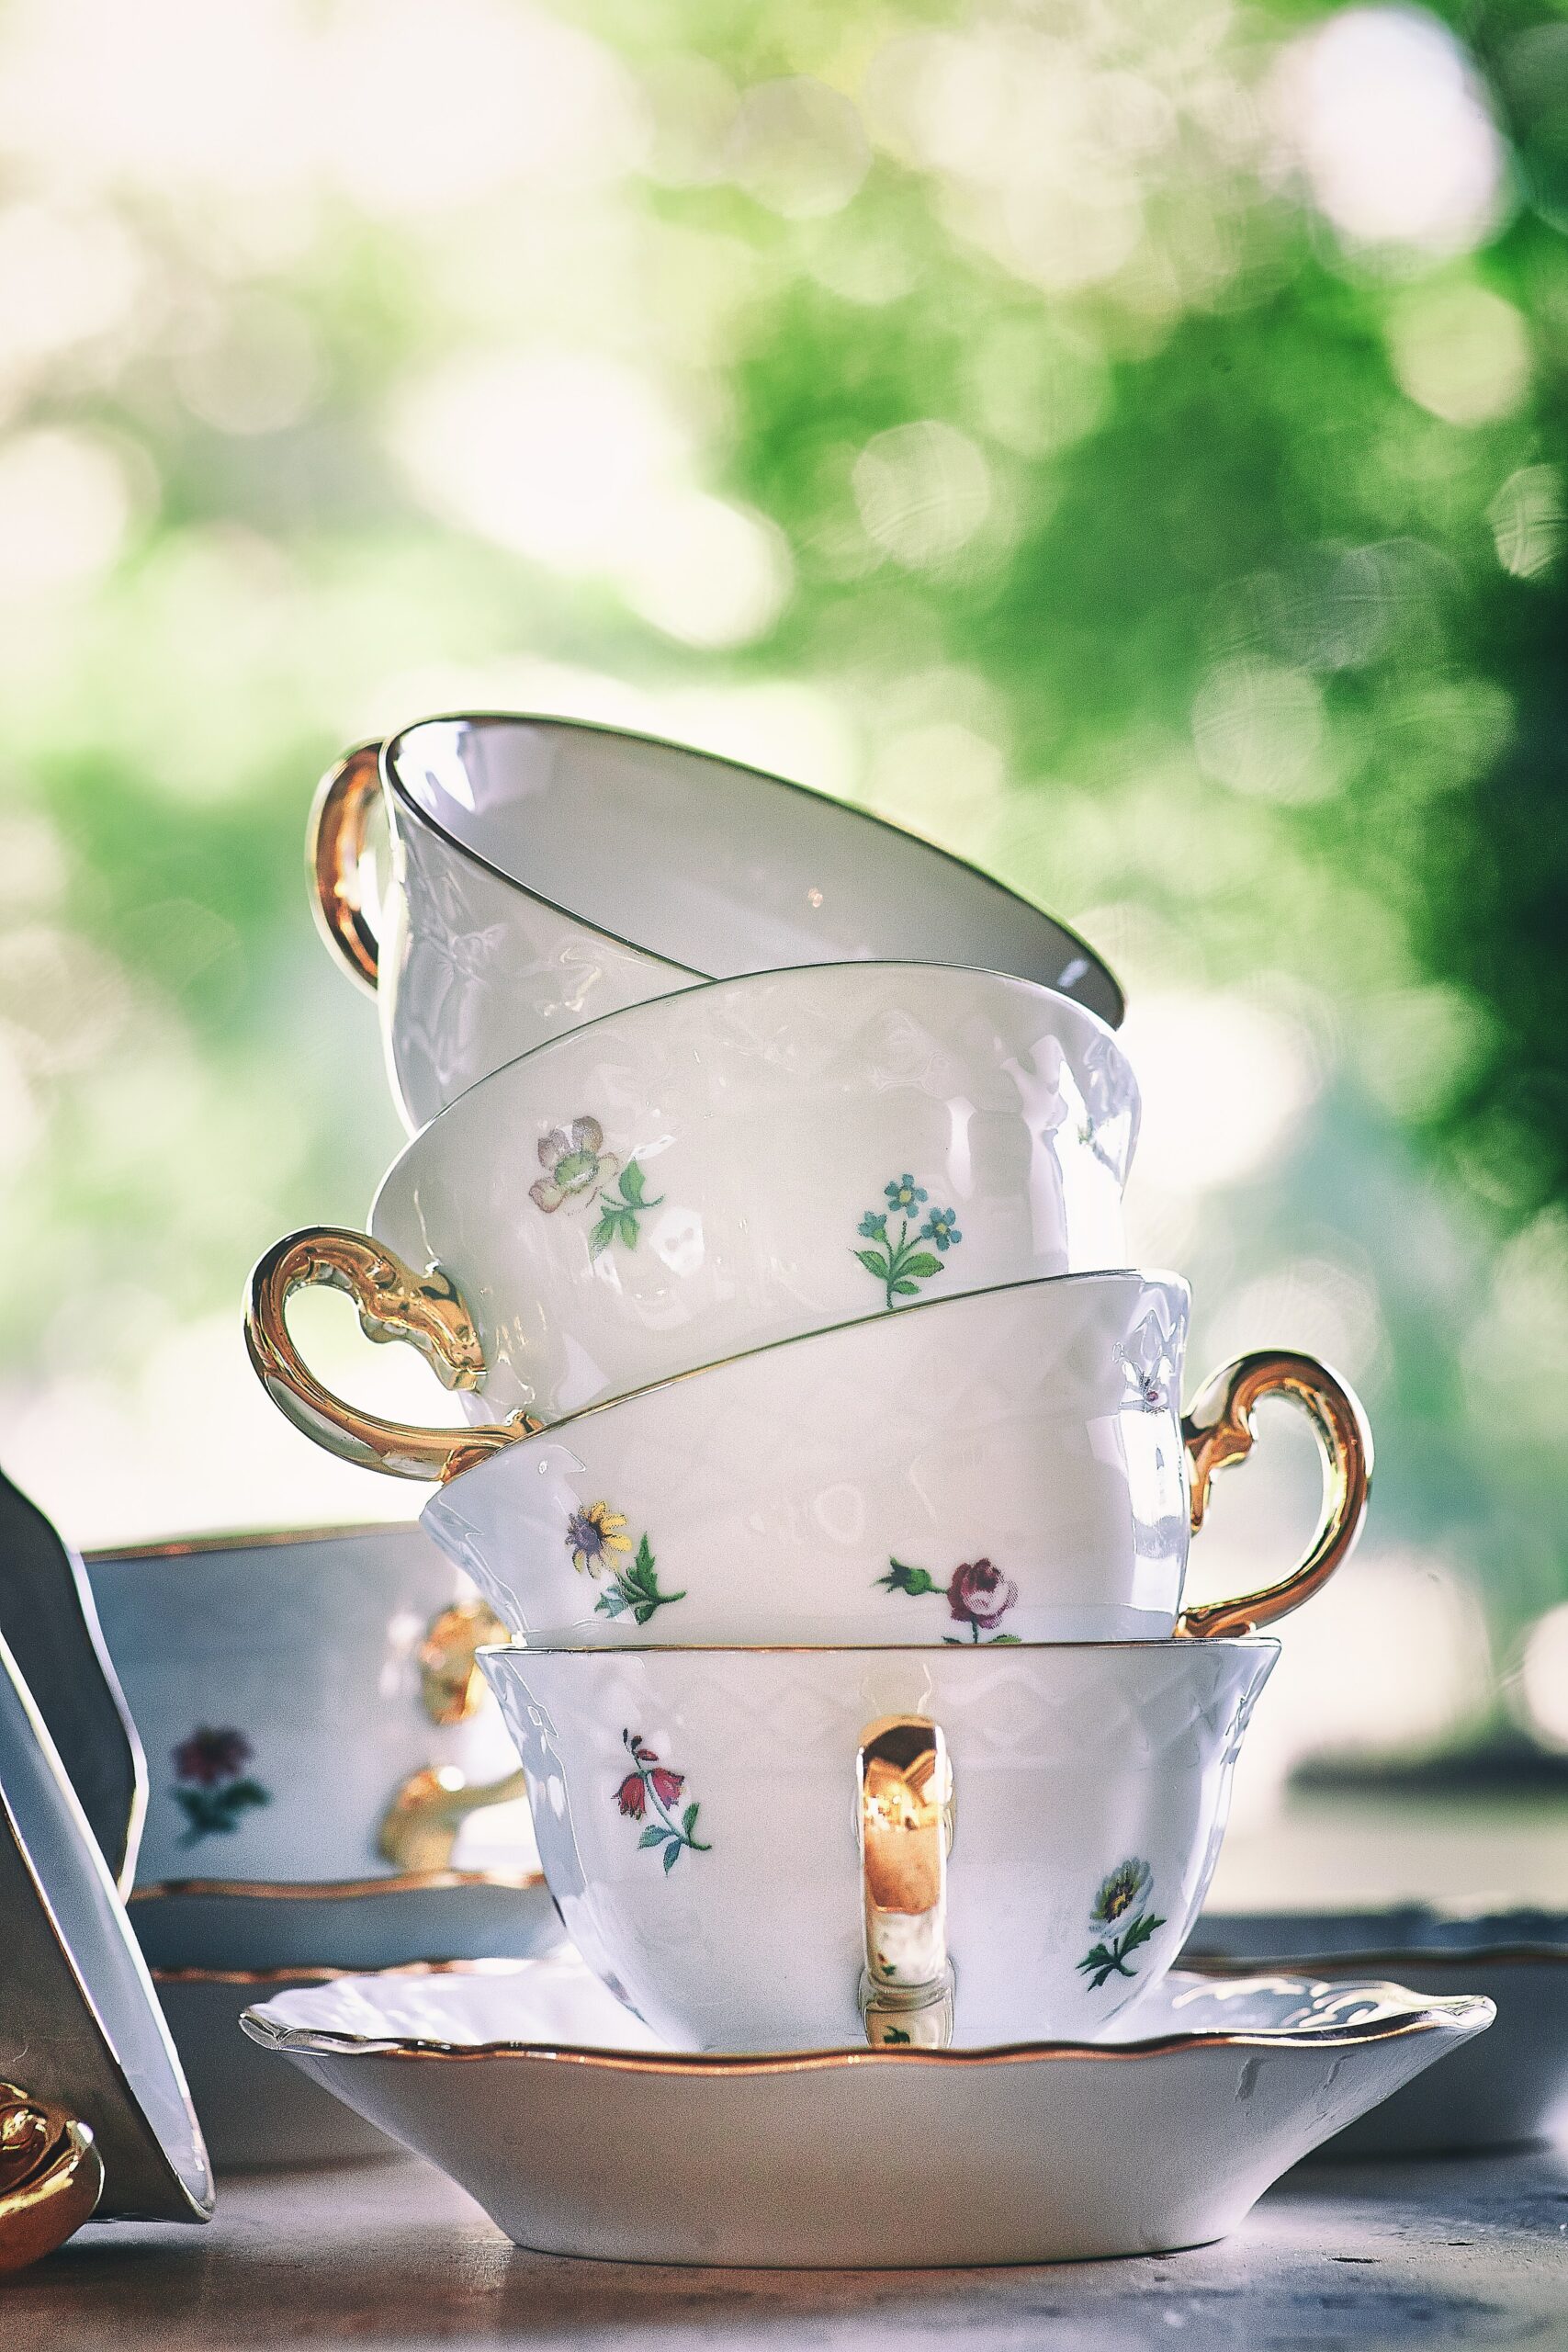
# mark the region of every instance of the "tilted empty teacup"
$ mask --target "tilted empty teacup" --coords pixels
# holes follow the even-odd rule
[[[839,1649],[495,1648],[479,1654],[525,1762],[542,1864],[568,1931],[597,1974],[674,2048],[781,2052],[852,2043],[1093,2040],[1156,1986],[1179,1952],[1201,1903],[1221,1845],[1233,1765],[1254,1702],[1279,1653],[1273,1641],[1195,1640],[1132,1645]]]
[[[410,1127],[422,1125],[478,1080],[538,1045],[602,1014],[665,995],[700,979],[808,963],[904,957],[1001,968],[1075,996],[1114,1026],[1122,1019],[1122,992],[1101,962],[1070,930],[979,872],[897,827],[743,765],[614,729],[536,717],[492,715],[431,719],[349,754],[323,782],[312,815],[310,851],[316,911],[325,935],[353,975],[378,991],[392,1089]],[[360,889],[369,816],[380,797],[394,842],[378,934]]]
[[[1201,1521],[1211,1471],[1249,1450],[1253,1408],[1278,1395],[1304,1406],[1323,1445],[1326,1510],[1303,1565],[1270,1590],[1195,1609],[1182,1629],[1247,1630],[1283,1613],[1317,1588],[1353,1545],[1365,1510],[1371,1440],[1354,1396],[1313,1359],[1282,1353],[1246,1357],[1217,1374],[1185,1422],[1179,1409],[1190,1295],[1179,1279],[1105,1272],[911,1303],[904,1311],[781,1343],[584,1412],[502,1451],[450,1481],[426,1506],[422,1523],[516,1634],[574,1629],[576,1640],[667,1643],[876,1643],[1159,1639],[1176,1629],[1190,1532]]]
[[[416,1526],[381,1526],[178,1540],[89,1555],[86,1564],[103,1632],[149,1759],[149,1805],[137,1871],[139,1890],[197,1880],[251,1888],[375,1887],[446,1874],[465,1823],[482,1809],[521,1797],[513,1756],[473,1662],[475,1648],[501,1630],[465,1578]],[[513,1846],[491,1845],[486,1858],[496,1871],[524,1876],[536,1867],[530,1837],[514,1814]]]
[[[536,1425],[711,1361],[922,1298],[1123,1262],[1122,1191],[1135,1139],[1139,1096],[1112,1032],[1071,1000],[1007,976],[940,967],[852,963],[717,981],[592,1023],[480,1080],[408,1146],[380,1184],[366,1236],[318,1227],[276,1244],[254,1272],[246,1332],[254,1365],[281,1409],[331,1451],[400,1475],[435,1479]],[[305,1367],[284,1323],[290,1291],[315,1282],[349,1290],[370,1337],[412,1339],[461,1396],[472,1430],[420,1430],[374,1419],[332,1395]]]

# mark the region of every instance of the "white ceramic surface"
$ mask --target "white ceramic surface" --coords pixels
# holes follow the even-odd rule
[[[186,2222],[206,2221],[213,2206],[210,2168],[184,2078],[109,1871],[40,1716],[6,1645],[0,1641],[0,2078],[91,2128],[106,2171],[98,2213]]]
[[[569,1935],[592,1968],[673,2048],[785,2051],[850,2041],[862,2035],[863,1894],[856,1829],[856,1757],[867,1728],[886,1718],[919,1716],[945,1735],[956,1824],[947,1867],[947,1943],[956,1982],[954,2041],[970,2045],[1032,2035],[1091,2041],[1150,1994],[1180,1951],[1201,1905],[1223,1838],[1232,1767],[1254,1702],[1279,1653],[1274,1642],[1213,1640],[1129,1645],[788,1650],[492,1649],[479,1654],[526,1767],[542,1863]]]
[[[490,1980],[355,1980],[285,1994],[246,2014],[245,2030],[463,2185],[514,2243],[544,2251],[628,2261],[814,2267],[982,2265],[1165,2252],[1226,2235],[1275,2179],[1311,2148],[1487,2026],[1485,2001],[1427,2001],[1389,1985],[1167,1981],[1143,2011],[1139,2042],[935,2052],[859,2052],[790,2059],[671,2058],[602,1990],[574,1956],[562,1955]]]
[[[373,1240],[405,1261],[421,1295],[401,1294],[387,1330],[406,1337],[409,1315],[456,1285],[482,1377],[460,1400],[470,1421],[495,1424],[524,1409],[545,1420],[734,1353],[923,1298],[1125,1262],[1121,1193],[1137,1133],[1138,1092],[1113,1034],[1081,1007],[1021,979],[931,967],[850,964],[722,981],[604,1019],[540,1048],[476,1085],[408,1147],[382,1181],[368,1222]],[[277,1379],[281,1265],[299,1264],[292,1280],[340,1280],[321,1246],[362,1243],[323,1231],[277,1245],[253,1277],[252,1352],[278,1405],[320,1442],[353,1453],[354,1410],[302,1399],[298,1379]],[[356,1295],[366,1316],[385,1318],[384,1260]],[[407,1469],[396,1445],[375,1466]]]
[[[1178,1279],[1121,1272],[1082,1275],[912,1304],[902,1312],[775,1346],[589,1411],[494,1454],[439,1489],[421,1524],[469,1575],[513,1634],[567,1632],[598,1642],[886,1644],[1166,1638],[1176,1624],[1190,1538],[1188,1464],[1180,1406],[1190,1295]]]
[[[744,766],[647,738],[558,719],[500,716],[429,719],[387,743],[379,763],[394,847],[375,970],[389,1071],[402,1115],[416,1129],[479,1079],[536,1045],[601,1014],[664,995],[699,979],[811,962],[898,957],[998,967],[1076,995],[1113,1024],[1122,1019],[1122,992],[1097,956],[1070,931],[980,873],[897,828]]]
[[[1206,1973],[1250,1973],[1263,1968],[1313,1975],[1334,1984],[1384,1972],[1427,1996],[1478,1995],[1495,2003],[1497,2021],[1483,2048],[1458,2052],[1431,2076],[1424,2075],[1328,2143],[1323,2153],[1332,2158],[1461,2153],[1560,2138],[1568,2131],[1568,1915],[1527,1910],[1461,1914],[1407,1905],[1384,1912],[1205,1914],[1199,1919],[1183,1962]]]
[[[467,1580],[416,1526],[389,1526],[178,1542],[90,1555],[88,1573],[105,1637],[151,1763],[150,1800],[137,1871],[138,1888],[176,1881],[328,1882],[397,1875],[399,1866],[378,1851],[378,1831],[398,1789],[426,1766],[459,1772],[475,1786],[500,1781],[515,1768],[508,1739],[488,1702],[460,1724],[437,1724],[423,1704],[418,1647],[441,1612],[473,1597]],[[526,1823],[513,1804],[511,1846],[492,1854],[494,1867],[525,1871],[536,1867]]]

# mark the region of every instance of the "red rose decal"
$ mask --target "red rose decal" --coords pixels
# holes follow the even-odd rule
[[[646,1809],[647,1792],[644,1779],[639,1773],[632,1773],[621,1783],[616,1792],[616,1802],[622,1814],[634,1819],[642,1819]]]
[[[988,1559],[981,1558],[971,1564],[962,1564],[955,1569],[946,1592],[953,1619],[988,1632],[994,1629],[1018,1600],[1018,1587],[998,1570]]]
[[[177,1780],[209,1788],[237,1778],[253,1756],[251,1745],[239,1731],[201,1726],[173,1750],[173,1764]]]
[[[701,1806],[695,1802],[687,1804],[677,1821],[674,1812],[685,1785],[685,1776],[659,1762],[656,1751],[645,1743],[641,1735],[624,1729],[621,1738],[635,1769],[617,1787],[615,1802],[622,1815],[647,1823],[638,1840],[639,1850],[661,1849],[662,1869],[667,1876],[683,1851],[711,1851],[711,1848],[694,1834]]]
[[[656,1767],[649,1771],[649,1778],[654,1794],[661,1804],[672,1807],[678,1800],[684,1782],[684,1776],[662,1767]]]

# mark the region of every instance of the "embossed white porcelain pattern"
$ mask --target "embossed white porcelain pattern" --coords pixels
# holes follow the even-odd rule
[[[438,1724],[422,1703],[421,1645],[441,1613],[472,1598],[472,1587],[416,1526],[388,1526],[180,1542],[90,1555],[87,1569],[103,1633],[150,1762],[150,1799],[137,1871],[137,1888],[177,1880],[333,1882],[396,1874],[400,1866],[378,1849],[378,1831],[397,1792],[414,1773],[432,1767],[486,1786],[515,1769],[500,1718],[476,1685],[468,1719]],[[532,1839],[514,1808],[512,1844],[490,1856],[497,1868],[533,1869]]]
[[[1002,968],[1077,996],[1114,1024],[1122,1016],[1121,990],[1100,962],[1071,931],[980,873],[892,825],[735,763],[611,729],[534,717],[499,715],[428,719],[386,744],[378,766],[395,848],[374,967],[389,1071],[403,1117],[417,1128],[474,1082],[536,1045],[599,1015],[672,992],[695,980],[812,962],[900,957]]]
[[[1279,1652],[1274,1642],[1216,1640],[1102,1645],[773,1650],[494,1648],[479,1654],[525,1762],[542,1863],[569,1934],[599,1976],[674,2048],[786,2051],[853,2041],[861,2030],[862,1886],[854,1814],[857,1753],[867,1728],[889,1717],[919,1716],[941,1727],[951,1766],[955,1825],[947,1869],[947,1946],[957,1984],[953,2040],[969,2044],[1034,2036],[1091,2040],[1147,1996],[1177,1957],[1201,1905],[1223,1838],[1232,1767],[1254,1703]]]
[[[1487,2000],[1428,2000],[1387,1984],[1265,1980],[1220,1985],[1168,1977],[1138,2013],[1138,2039],[978,2052],[864,2051],[780,2059],[673,2058],[597,1984],[574,1954],[479,1979],[359,1978],[282,1994],[245,2013],[245,2032],[460,2183],[514,2243],[550,2253],[633,2261],[848,2267],[1019,2263],[1169,2251],[1224,2236],[1281,2173],[1345,2125],[1485,2030],[1493,2012]]]
[[[911,1303],[900,1312],[776,1346],[588,1411],[491,1457],[438,1490],[421,1521],[516,1634],[572,1628],[661,1643],[1160,1639],[1173,1629],[1190,1538],[1179,1398],[1190,1298],[1180,1281],[1114,1272]]]
[[[482,1385],[461,1401],[474,1421],[499,1421],[523,1408],[548,1420],[635,1386],[766,1343],[923,1297],[1122,1261],[1122,1192],[1135,1139],[1139,1097],[1112,1033],[1077,1005],[1018,979],[926,967],[856,964],[725,981],[614,1016],[539,1049],[475,1087],[406,1148],[380,1184],[368,1229],[412,1265],[439,1264],[457,1283],[474,1318],[486,1367]]]

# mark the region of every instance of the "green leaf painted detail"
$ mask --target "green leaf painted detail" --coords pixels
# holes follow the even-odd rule
[[[1167,1922],[1147,1905],[1153,1892],[1153,1874],[1146,1862],[1133,1855],[1116,1867],[1101,1883],[1090,1914],[1092,1922],[1104,1931],[1076,1966],[1089,1980],[1089,1990],[1098,1990],[1114,1974],[1132,1979],[1138,1973],[1127,1962]]]
[[[597,1196],[598,1218],[590,1237],[591,1255],[596,1259],[616,1241],[628,1250],[636,1249],[639,1231],[638,1219],[644,1212],[662,1204],[663,1196],[646,1197],[645,1178],[639,1163],[634,1158],[621,1169],[615,1188],[603,1188]]]
[[[862,1240],[875,1246],[852,1249],[852,1255],[884,1288],[886,1305],[891,1310],[897,1298],[917,1295],[919,1284],[945,1272],[942,1254],[962,1241],[953,1210],[928,1209],[921,1220],[928,1193],[908,1172],[886,1185],[886,1208],[866,1212],[858,1228]],[[897,1233],[890,1231],[890,1220],[897,1219]]]
[[[684,1590],[671,1593],[661,1590],[658,1583],[655,1559],[646,1532],[640,1539],[634,1561],[621,1569],[598,1598],[595,1611],[613,1619],[630,1611],[637,1627],[645,1626],[659,1609],[684,1598]]]

